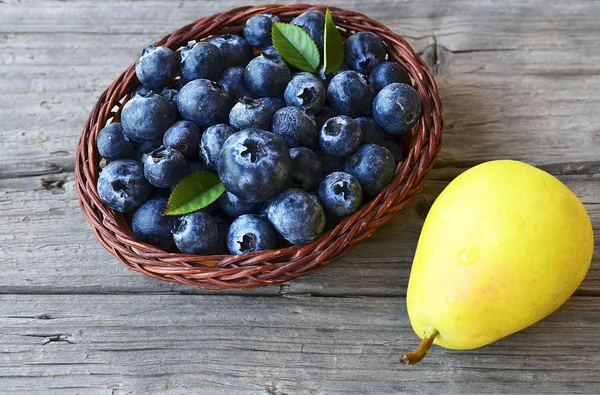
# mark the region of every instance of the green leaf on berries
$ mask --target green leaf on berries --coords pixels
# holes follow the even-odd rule
[[[183,178],[177,185],[170,195],[165,213],[165,215],[184,215],[202,209],[215,201],[224,193],[225,189],[217,175],[209,172],[194,172]]]
[[[306,31],[300,27],[292,24],[288,24],[279,22],[274,22],[272,29],[272,42],[278,52],[283,59],[290,64],[303,71],[312,72],[316,72],[320,62],[320,56],[318,48],[314,41]]]
[[[324,62],[323,71],[325,74],[337,71],[341,66],[344,60],[344,47],[340,33],[333,20],[329,9],[327,8],[324,31]]]

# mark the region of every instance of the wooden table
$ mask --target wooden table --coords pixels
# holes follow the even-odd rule
[[[424,363],[409,368],[398,364],[399,353],[411,349],[418,342],[409,325],[405,304],[405,290],[418,235],[429,206],[451,179],[470,166],[492,159],[509,158],[527,161],[556,175],[582,199],[598,232],[600,215],[600,2],[578,0],[569,2],[377,1],[332,0],[329,4],[363,12],[404,36],[434,69],[442,96],[446,126],[442,152],[425,188],[404,211],[341,261],[314,275],[285,284],[244,292],[209,292],[156,281],[126,269],[99,245],[81,214],[74,189],[74,160],[79,133],[97,97],[125,67],[134,61],[143,47],[185,23],[241,4],[233,1],[34,1],[0,0],[0,394],[258,394],[535,393],[600,393],[600,258],[597,248],[589,274],[575,295],[557,312],[531,328],[479,350],[462,352],[434,348]]]

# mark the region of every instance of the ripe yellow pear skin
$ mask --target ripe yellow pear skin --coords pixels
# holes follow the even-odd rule
[[[593,252],[594,237],[590,220],[585,208],[573,192],[552,175],[519,161],[499,160],[484,163],[464,172],[449,184],[431,207],[421,233],[412,268],[407,293],[407,308],[413,329],[420,338],[433,338],[433,343],[447,348],[463,350],[481,347],[525,328],[549,315],[565,302],[579,286],[588,271]]]

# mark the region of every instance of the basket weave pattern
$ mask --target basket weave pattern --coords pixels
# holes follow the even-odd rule
[[[249,288],[288,281],[318,270],[343,256],[353,247],[368,237],[406,205],[422,186],[440,148],[443,125],[442,109],[436,84],[426,64],[415,54],[406,41],[383,25],[361,14],[330,6],[332,17],[344,36],[356,31],[370,31],[379,35],[387,45],[389,58],[404,66],[412,77],[422,101],[422,117],[414,129],[407,158],[397,167],[393,180],[380,194],[338,225],[310,244],[241,255],[200,256],[165,252],[150,245],[137,242],[123,216],[104,205],[97,194],[96,184],[100,169],[100,158],[95,143],[98,132],[111,120],[119,120],[120,109],[130,93],[140,85],[136,77],[134,64],[121,74],[100,97],[84,127],[79,143],[76,161],[76,185],[82,210],[100,243],[111,253],[132,269],[157,279],[206,289]],[[267,12],[279,16],[285,23],[309,9],[324,12],[327,7],[297,4],[288,6],[272,5],[256,7],[242,7],[200,19],[164,37],[156,43],[177,50],[189,41],[226,33],[240,33],[247,19],[254,15]]]

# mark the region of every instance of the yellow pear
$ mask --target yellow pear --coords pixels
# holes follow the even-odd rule
[[[576,195],[557,179],[544,171],[519,161],[499,160],[485,163],[467,170],[450,183],[433,204],[425,221],[417,247],[407,290],[407,307],[413,330],[423,340],[414,352],[403,355],[401,361],[407,364],[416,363],[424,357],[432,343],[451,349],[465,350],[481,347],[521,330],[548,316],[566,301],[578,287],[587,273],[593,252],[594,236],[589,216]]]

